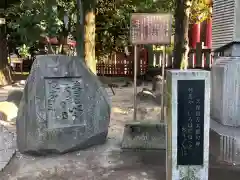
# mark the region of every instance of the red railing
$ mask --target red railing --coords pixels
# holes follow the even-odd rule
[[[116,53],[113,57],[104,62],[98,62],[97,65],[97,74],[99,75],[112,76],[120,76],[124,77],[126,76],[133,77],[134,58],[133,53],[131,56],[127,56],[129,57],[124,56],[124,53]],[[213,57],[211,51],[211,49],[206,49],[199,46],[198,45],[197,49],[191,49],[189,53],[188,66],[189,69],[198,68],[205,69],[209,70],[211,67],[212,62],[213,64]],[[154,68],[150,65],[149,67],[148,64],[148,57],[147,50],[145,49],[141,49],[140,54],[138,61],[139,62],[138,69],[138,75],[143,75],[147,72],[152,68]],[[166,68],[171,69],[173,64],[172,56],[168,55],[167,58],[165,66]],[[160,60],[161,59],[164,58],[162,54],[157,53],[156,55],[161,56]],[[162,67],[160,66],[156,67],[155,66],[155,69],[160,68]]]
[[[98,61],[97,64],[97,73],[98,75],[113,76],[133,76],[134,70],[133,71],[134,65],[134,57],[132,52],[130,56],[125,56],[124,53],[116,53],[111,57],[104,61]],[[138,59],[139,64],[138,67],[138,74],[141,75],[146,73],[147,69],[147,53],[146,49],[142,48],[140,51]]]

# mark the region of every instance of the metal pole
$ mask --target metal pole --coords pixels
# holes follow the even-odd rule
[[[137,45],[134,45],[134,98],[133,107],[134,111],[133,114],[134,112],[133,120],[136,121],[137,117]]]
[[[165,128],[166,137],[165,135],[166,149],[166,156],[165,163],[167,168],[168,166],[168,157],[169,153],[167,147],[168,149],[168,127],[166,122],[167,122],[164,116],[165,116],[164,105],[164,97],[165,89],[164,91],[165,85],[165,72],[166,56],[166,44],[164,47],[164,53],[162,69],[162,75],[163,79],[162,84],[162,92],[161,92],[162,94],[161,99],[162,97],[161,102],[161,120],[165,122],[166,125]],[[168,175],[166,175],[166,179],[169,179],[168,174],[169,173],[165,173]]]
[[[161,63],[162,69],[162,82],[161,97],[161,121],[164,121],[164,114],[165,116],[164,111],[164,94],[165,90],[164,92],[165,84],[165,71],[166,55],[166,44],[164,47],[164,57],[162,59],[162,65]]]

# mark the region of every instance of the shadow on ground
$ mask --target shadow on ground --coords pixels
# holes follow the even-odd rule
[[[101,145],[97,151],[94,147],[89,150],[66,154],[61,156],[48,157],[44,158],[38,157],[33,157],[17,154],[17,156],[6,169],[4,173],[0,174],[1,180],[165,180],[166,176],[165,161],[165,151],[121,151],[119,148],[108,150]],[[210,159],[209,180],[228,180],[226,179],[237,180],[240,176],[240,171],[239,167],[228,166],[217,162],[211,157]]]

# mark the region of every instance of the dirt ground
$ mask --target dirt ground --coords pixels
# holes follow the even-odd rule
[[[112,97],[112,92],[108,89],[109,94],[111,95],[112,103],[112,108],[111,121],[109,129],[109,134],[107,143],[101,146],[91,148],[84,151],[80,151],[59,156],[49,157],[34,157],[20,154],[19,151],[2,173],[0,174],[1,180],[41,180],[58,180],[65,179],[74,180],[80,179],[85,180],[92,179],[90,180],[105,179],[134,179],[140,180],[151,179],[156,179],[156,172],[159,172],[159,167],[154,165],[158,162],[147,162],[149,158],[145,156],[152,156],[155,152],[148,153],[136,152],[122,152],[120,146],[123,134],[124,124],[131,121],[133,116],[133,87],[128,88],[114,88],[116,95]],[[160,110],[159,106],[153,103],[147,103],[148,107],[145,103],[139,105],[139,110],[138,117],[142,120],[148,119],[157,120],[160,118]],[[142,162],[141,158],[144,158],[145,163]],[[164,156],[160,159],[164,160]],[[164,173],[164,168],[161,169]],[[139,88],[140,91],[143,88]]]
[[[115,88],[116,95],[111,97],[112,101],[112,112],[108,140],[106,144],[88,149],[83,151],[79,151],[63,155],[47,157],[36,157],[24,155],[17,152],[15,156],[3,172],[0,173],[0,179],[3,180],[165,180],[165,151],[140,151],[136,152],[130,151],[122,151],[120,146],[123,134],[124,124],[127,122],[132,121],[133,113],[133,88]],[[240,175],[240,171],[237,167],[233,168],[230,166],[223,165],[211,159],[210,177],[208,179],[213,180],[239,179]],[[152,102],[139,103],[138,119],[144,120],[159,121],[160,117],[160,107]],[[109,94],[113,93],[108,89]],[[140,91],[143,88],[139,88]]]

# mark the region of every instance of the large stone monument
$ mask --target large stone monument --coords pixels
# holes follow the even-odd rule
[[[210,153],[219,161],[223,161],[234,164],[240,164],[240,145],[239,141],[240,135],[240,78],[239,74],[240,70],[240,57],[218,57],[212,67],[212,71],[211,76],[212,80],[211,87],[211,138]]]
[[[208,180],[209,152],[209,140],[210,118],[210,72],[202,70],[172,70],[167,72],[167,97],[168,101],[167,108],[167,162],[166,166],[167,168],[167,180],[204,180]]]
[[[98,79],[85,65],[83,61],[77,57],[72,57],[60,55],[54,55],[44,56],[37,57],[33,64],[23,92],[23,96],[19,106],[17,121],[17,141],[18,149],[23,153],[45,154],[50,153],[63,153],[74,150],[83,149],[93,145],[105,143],[108,132],[108,127],[110,119],[110,103],[107,93]]]
[[[235,164],[240,164],[240,145],[239,141],[240,135],[240,73],[240,40],[239,42],[240,36],[240,5],[239,0],[230,0],[226,1],[222,0],[213,0],[213,11],[212,36],[213,50],[215,53],[225,57],[214,58],[215,63],[212,65],[211,76],[212,74],[211,97],[211,136],[210,152],[217,160]]]
[[[211,87],[212,85],[211,92],[211,117],[215,120],[224,125],[237,127],[240,126],[240,75],[239,77],[240,69],[240,57],[219,57],[216,61],[212,66],[211,76],[212,80]]]

